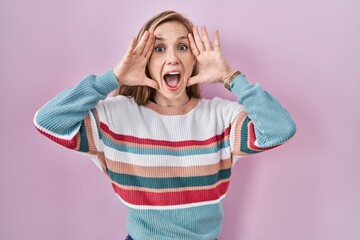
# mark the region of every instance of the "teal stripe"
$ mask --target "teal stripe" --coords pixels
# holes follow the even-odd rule
[[[184,156],[199,155],[215,153],[224,148],[225,148],[229,146],[229,140],[223,141],[213,146],[205,148],[191,149],[181,149],[183,148],[176,149],[171,149],[149,148],[142,148],[144,147],[129,146],[122,144],[115,143],[109,139],[104,135],[100,133],[101,134],[101,138],[104,144],[109,147],[115,149],[119,151],[142,155],[161,155],[180,156]]]
[[[117,173],[112,171],[108,169],[107,170],[111,179],[117,183],[123,185],[128,186],[132,186],[150,188],[154,189],[177,188],[189,187],[206,186],[212,185],[221,180],[229,178],[231,174],[231,168],[221,170],[217,173],[210,175],[205,176],[183,177],[160,178],[156,178],[144,177],[134,175]]]
[[[262,151],[256,151],[249,149],[247,143],[248,145],[248,137],[249,139],[248,132],[248,123],[251,121],[249,117],[246,117],[241,128],[241,140],[240,151],[245,153],[252,154],[257,153]]]
[[[89,150],[88,141],[87,137],[85,123],[83,119],[79,132],[80,132],[80,147],[78,151],[83,152],[88,152]]]

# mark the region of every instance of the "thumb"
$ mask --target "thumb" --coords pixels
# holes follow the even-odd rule
[[[190,78],[189,79],[187,83],[187,86],[195,85],[196,84],[201,83],[201,77],[200,79],[198,75],[197,75],[195,76],[194,76]]]
[[[159,86],[157,82],[158,81],[153,80],[149,78],[146,78],[144,81],[144,85],[148,86],[157,90],[158,88],[159,90]]]

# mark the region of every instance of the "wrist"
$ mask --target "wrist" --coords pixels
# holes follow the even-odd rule
[[[226,89],[230,90],[232,82],[237,76],[241,75],[241,72],[237,70],[233,70],[229,73],[228,77],[224,80],[224,84],[225,88],[228,88]]]
[[[119,84],[123,84],[123,81],[122,83],[123,76],[121,76],[121,74],[117,67],[117,66],[112,69],[112,70]]]
[[[231,77],[231,76],[237,72],[237,70],[230,69],[226,71],[224,75],[223,73],[222,81],[225,85],[226,83]]]

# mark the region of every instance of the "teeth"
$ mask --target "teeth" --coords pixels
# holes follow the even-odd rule
[[[171,75],[176,75],[181,73],[178,72],[171,72],[167,74]]]

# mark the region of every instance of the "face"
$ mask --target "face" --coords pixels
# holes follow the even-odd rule
[[[155,40],[154,50],[149,60],[148,65],[149,72],[152,79],[158,82],[159,88],[155,95],[155,100],[157,104],[165,106],[180,106],[186,103],[189,99],[186,93],[186,87],[188,80],[192,74],[195,62],[195,58],[191,51],[187,35],[189,32],[185,26],[179,22],[171,21],[172,22],[167,22],[160,25],[154,30]]]

